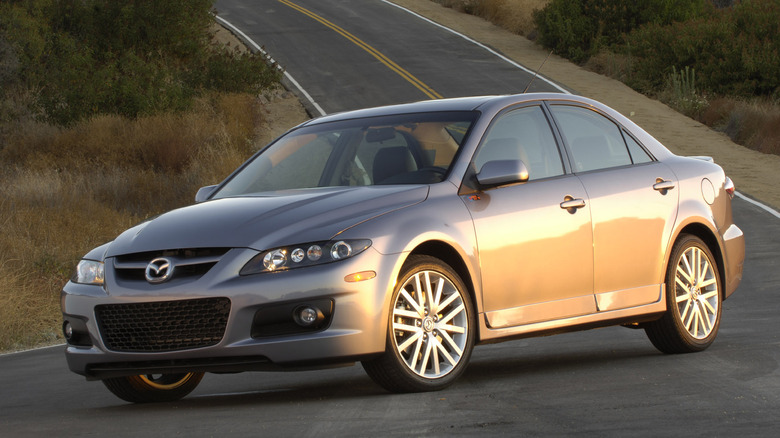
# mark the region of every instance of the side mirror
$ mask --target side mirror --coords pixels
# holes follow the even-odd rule
[[[200,203],[206,201],[213,193],[217,186],[218,185],[210,185],[212,186],[201,187],[197,192],[195,198],[195,203]]]
[[[482,167],[480,171],[476,176],[478,183],[482,186],[492,187],[511,184],[528,182],[529,176],[528,170],[525,164],[520,160],[497,160],[485,163]]]

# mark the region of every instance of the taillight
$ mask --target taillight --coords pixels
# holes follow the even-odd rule
[[[729,196],[732,200],[733,198],[736,190],[733,181],[728,177],[726,177],[724,188],[726,192]]]

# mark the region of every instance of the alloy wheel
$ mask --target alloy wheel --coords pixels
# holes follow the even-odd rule
[[[682,324],[690,335],[696,339],[703,339],[710,335],[717,323],[719,311],[718,283],[712,262],[706,253],[696,246],[691,246],[685,250],[678,260],[676,271],[675,301],[678,309],[678,315]]]
[[[458,365],[464,353],[468,338],[468,317],[462,293],[447,277],[438,272],[427,270],[415,273],[406,279],[394,303],[392,325],[394,345],[409,370],[424,378],[432,379],[447,375]]]

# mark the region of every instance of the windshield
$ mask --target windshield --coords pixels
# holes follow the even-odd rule
[[[393,184],[428,184],[443,181],[463,141],[478,113],[474,112],[444,112],[375,117],[312,125],[290,132],[258,155],[220,189],[215,198],[284,190],[339,186],[363,186]]]

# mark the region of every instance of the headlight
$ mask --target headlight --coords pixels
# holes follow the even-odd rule
[[[82,260],[77,264],[76,274],[72,280],[75,283],[99,285],[104,285],[104,264],[105,263],[91,260]]]
[[[316,242],[277,248],[262,252],[251,259],[240,271],[241,276],[267,272],[273,272],[334,262],[352,257],[366,250],[371,245],[371,241],[366,239],[354,239],[323,242]]]

